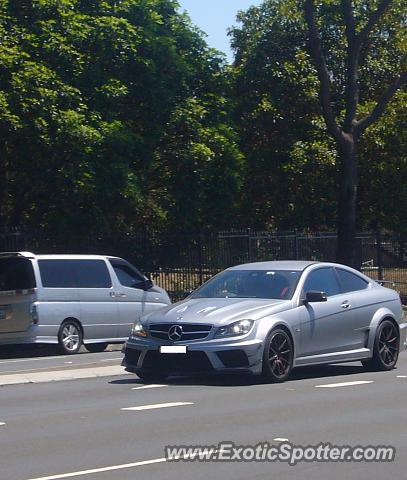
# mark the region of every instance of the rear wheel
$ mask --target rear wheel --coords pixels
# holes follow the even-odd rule
[[[105,351],[109,344],[107,343],[94,343],[92,344],[86,344],[85,346],[88,351],[92,353],[96,353]]]
[[[276,327],[269,335],[266,340],[263,355],[262,377],[268,382],[277,383],[284,382],[290,375],[292,368],[294,355],[292,341],[290,335],[284,330]]]
[[[82,344],[83,335],[79,324],[74,321],[68,320],[63,323],[60,328],[58,335],[58,341],[60,350],[65,354],[74,354],[78,353]]]
[[[375,370],[386,371],[394,368],[398,359],[400,338],[399,335],[399,331],[396,325],[391,320],[384,320],[377,329],[376,334],[373,351],[373,358],[362,362],[364,367],[370,370]]]

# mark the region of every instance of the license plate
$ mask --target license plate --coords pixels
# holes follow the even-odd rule
[[[186,354],[187,352],[187,346],[160,346],[160,350],[159,348],[160,353],[164,354],[167,353]]]

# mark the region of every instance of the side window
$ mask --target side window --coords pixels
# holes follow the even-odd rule
[[[304,287],[304,292],[311,291],[321,291],[325,292],[327,296],[332,296],[341,293],[340,287],[334,270],[330,267],[322,268],[312,271],[308,276],[305,282]]]
[[[336,269],[341,284],[342,290],[344,293],[366,289],[368,285],[368,282],[356,275],[348,271],[341,269]]]
[[[112,285],[110,276],[106,264],[103,260],[73,260],[77,285],[78,288],[110,288]]]
[[[138,285],[144,281],[144,279],[129,267],[125,265],[113,265],[114,270],[116,274],[121,285],[126,287],[137,288]]]
[[[130,264],[124,260],[118,259],[109,259],[109,261],[112,266],[119,281],[122,286],[133,288],[141,288],[141,283],[145,282],[146,277],[134,267]]]
[[[76,282],[72,265],[72,261],[68,260],[38,260],[39,269],[41,275],[42,285],[47,288],[76,288]]]
[[[56,260],[50,259],[48,260],[39,260],[38,262],[43,286],[50,288],[109,288],[112,286],[110,276],[106,265],[103,260]]]

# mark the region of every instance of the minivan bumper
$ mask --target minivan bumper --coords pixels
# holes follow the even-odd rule
[[[51,326],[33,325],[23,332],[3,333],[0,336],[0,345],[28,344],[58,344],[57,333],[51,334],[50,329],[54,330]],[[58,332],[58,328],[56,325],[55,328],[56,332]]]

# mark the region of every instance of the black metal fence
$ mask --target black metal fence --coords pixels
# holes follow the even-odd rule
[[[143,233],[94,237],[71,241],[56,241],[41,232],[22,232],[17,229],[2,229],[0,233],[0,251],[15,251],[28,250],[38,253],[89,253],[119,256],[131,261],[170,293],[174,300],[181,298],[218,272],[229,266],[252,261],[291,259],[298,259],[322,261],[335,261],[336,243],[336,234],[327,232],[308,234],[297,232],[274,233],[250,230],[222,232],[214,234],[183,234],[165,235],[157,233]],[[405,303],[407,303],[407,239],[394,234],[385,234],[378,232],[357,234],[357,255],[362,271],[373,278],[387,282],[400,293]]]

